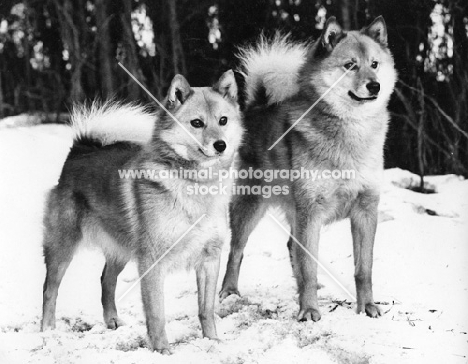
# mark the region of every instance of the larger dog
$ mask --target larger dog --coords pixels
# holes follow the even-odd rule
[[[242,129],[237,99],[237,88],[233,72],[228,70],[214,87],[192,88],[182,76],[178,75],[173,80],[164,103],[173,116],[162,112],[158,115],[149,113],[140,107],[110,104],[99,107],[96,103],[91,109],[77,109],[73,116],[76,137],[61,174],[58,186],[52,190],[49,196],[45,215],[44,252],[47,273],[44,285],[42,330],[55,328],[55,309],[59,285],[83,236],[92,233],[91,242],[101,247],[106,257],[106,262],[101,279],[104,320],[108,328],[116,328],[123,324],[116,311],[115,296],[117,277],[131,258],[136,258],[141,279],[141,290],[150,344],[153,349],[165,354],[170,353],[165,327],[163,277],[174,268],[196,268],[198,290],[199,314],[204,337],[217,339],[214,317],[214,308],[221,247],[228,234],[227,212],[230,196],[189,194],[187,189],[197,183],[209,187],[218,184],[218,179],[192,174],[209,166],[215,170],[229,168],[241,141]],[[122,177],[119,171],[154,171],[153,177],[131,179]],[[172,174],[172,171],[190,173]]]
[[[334,18],[328,19],[320,39],[312,45],[290,43],[287,38],[278,37],[272,42],[262,41],[256,46],[242,50],[241,58],[246,78],[246,99],[245,121],[247,130],[245,144],[240,150],[241,168],[285,170],[299,170],[303,167],[310,170],[355,170],[355,179],[299,179],[289,184],[290,194],[280,196],[273,201],[251,195],[235,195],[230,212],[232,234],[231,249],[226,273],[220,295],[221,299],[238,292],[238,280],[243,251],[249,236],[270,203],[280,203],[285,210],[293,234],[313,256],[317,258],[321,226],[350,216],[353,239],[357,304],[357,310],[375,318],[381,314],[373,299],[372,280],[373,246],[377,223],[380,182],[383,166],[383,148],[389,120],[387,105],[396,80],[393,59],[387,46],[387,31],[384,19],[380,17],[361,31],[344,32]],[[320,315],[317,294],[317,263],[291,238],[288,243],[299,294],[299,320],[320,320]],[[236,181],[238,185],[266,184],[261,180],[248,179]],[[287,133],[283,135],[302,115],[302,120]],[[286,184],[285,180],[274,180],[272,184]],[[320,99],[314,108],[309,108]]]

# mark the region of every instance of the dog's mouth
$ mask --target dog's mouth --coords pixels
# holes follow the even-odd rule
[[[202,154],[207,158],[213,159],[214,158],[218,158],[221,156],[216,153],[212,155],[208,154],[206,151],[201,148],[198,149],[201,154]]]
[[[220,161],[220,154],[219,156],[216,152],[214,155],[210,155],[205,152],[202,148],[199,148],[199,152],[204,156],[204,160],[200,160],[199,163],[199,165],[203,168],[208,168],[217,165]]]
[[[367,98],[363,98],[359,97],[351,91],[348,91],[348,95],[354,100],[360,102],[372,101],[377,99],[377,96],[372,96]]]

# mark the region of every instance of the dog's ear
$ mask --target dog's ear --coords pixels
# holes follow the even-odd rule
[[[343,31],[341,27],[337,22],[336,17],[332,16],[333,17],[328,18],[324,26],[324,29],[321,36],[321,43],[330,53],[336,45],[343,35]]]
[[[234,101],[237,101],[238,89],[233,70],[228,70],[222,75],[218,81],[212,88],[219,93],[224,97],[227,97]]]
[[[173,109],[183,104],[187,99],[190,95],[192,91],[188,82],[181,74],[177,74],[173,79],[169,88],[167,96],[167,106],[169,109]]]
[[[379,16],[367,27],[363,29],[363,33],[367,35],[373,39],[377,42],[384,46],[387,46],[387,29],[386,24],[383,17]]]

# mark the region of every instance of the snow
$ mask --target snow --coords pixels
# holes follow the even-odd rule
[[[26,113],[14,116],[6,117],[0,120],[0,129],[21,127],[25,127],[37,125],[44,123],[54,122],[67,123],[70,119],[70,115],[67,113],[58,113],[60,114],[53,113],[38,112],[34,113]]]
[[[53,125],[0,129],[0,318],[0,363],[269,363],[466,363],[468,355],[468,323],[466,309],[468,303],[468,181],[454,175],[426,177],[426,185],[438,193],[421,195],[406,188],[419,186],[419,178],[409,172],[396,169],[386,171],[374,257],[374,293],[376,301],[381,302],[385,315],[377,320],[355,314],[349,296],[323,272],[319,271],[319,280],[324,286],[319,292],[322,319],[318,322],[299,323],[294,319],[299,308],[286,245],[286,233],[269,217],[265,217],[253,234],[246,250],[239,285],[243,297],[231,296],[217,306],[219,343],[202,338],[197,316],[195,273],[182,272],[168,278],[166,284],[167,332],[174,354],[166,357],[148,350],[144,320],[138,286],[118,304],[121,317],[128,324],[114,331],[103,326],[100,299],[100,277],[104,260],[98,251],[80,251],[73,261],[62,283],[57,304],[57,330],[39,333],[42,299],[42,286],[45,273],[41,248],[42,210],[45,194],[56,182],[71,142],[71,133],[65,126]],[[320,261],[354,295],[352,247],[349,221],[343,221],[323,229],[320,250]],[[136,266],[131,262],[118,279],[117,296],[125,292],[137,278]],[[223,276],[229,247],[225,246],[219,285]],[[274,213],[281,220],[281,213]]]

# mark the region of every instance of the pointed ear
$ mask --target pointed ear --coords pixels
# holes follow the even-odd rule
[[[237,102],[238,89],[233,70],[228,70],[222,75],[217,83],[212,88],[219,93],[224,97],[228,97],[233,100]]]
[[[383,17],[379,16],[367,27],[363,29],[363,33],[367,35],[373,39],[377,42],[384,46],[387,46],[387,29],[386,24]]]
[[[343,31],[341,27],[334,16],[328,18],[324,26],[324,29],[321,36],[321,42],[323,46],[328,50],[326,51],[332,51],[340,39],[343,34]]]
[[[178,74],[172,79],[167,95],[167,106],[169,109],[173,109],[179,106],[185,102],[191,93],[191,89],[189,83],[182,75]]]

